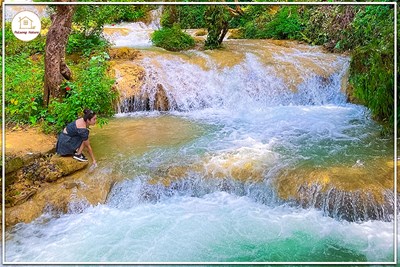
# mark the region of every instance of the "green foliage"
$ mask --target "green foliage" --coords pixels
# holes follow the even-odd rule
[[[179,20],[180,26],[184,29],[194,29],[205,28],[206,26],[206,22],[204,17],[204,13],[207,7],[206,5],[180,5],[182,6],[177,6],[179,14]]]
[[[354,44],[358,44],[352,40],[354,33],[352,25],[355,16],[362,7],[358,6],[341,5],[339,6],[324,6],[310,7],[304,10],[303,19],[305,24],[305,28],[302,34],[304,40],[312,44],[323,45],[330,51],[340,52],[354,48]]]
[[[140,19],[145,17],[148,7],[141,5],[91,5],[80,5],[77,7],[73,17],[74,31],[83,34],[84,36],[99,35],[101,34],[104,25],[115,22],[128,21],[136,21]]]
[[[136,21],[145,18],[146,12],[150,7],[143,5],[91,5],[81,5],[77,6],[73,19],[73,27],[66,48],[66,54],[79,53],[87,57],[91,55],[95,49],[98,52],[105,51],[110,44],[102,37],[102,33],[104,25],[123,21]]]
[[[94,51],[98,52],[105,51],[109,47],[109,43],[103,38],[98,34],[93,34],[89,36],[85,36],[83,33],[77,32],[73,32],[70,36],[66,48],[66,53],[69,54],[75,53],[79,53],[87,57],[91,55]]]
[[[372,42],[376,42],[376,46],[380,46],[382,50],[392,50],[394,43],[394,10],[390,6],[380,5],[376,5],[374,6],[368,6],[358,12],[352,24],[352,33],[350,37],[353,44],[357,44],[357,46],[364,46],[368,45]]]
[[[160,19],[160,23],[163,28],[171,28],[175,25],[173,24],[177,24],[179,19],[178,16],[178,11],[177,9],[178,7],[174,5],[169,5],[164,7],[162,15]]]
[[[114,114],[113,103],[117,97],[117,93],[111,89],[114,82],[114,80],[104,75],[108,67],[106,60],[108,55],[104,53],[93,57],[88,62],[84,62],[79,65],[80,72],[77,73],[77,78],[72,82],[66,82],[63,87],[67,88],[67,96],[62,100],[54,100],[50,103],[46,118],[45,119],[48,124],[53,124],[55,129],[58,130],[62,129],[67,123],[76,119],[79,113],[80,115],[85,107],[93,110],[102,116],[110,116]]]
[[[121,21],[130,22],[135,22],[146,17],[146,12],[150,9],[148,6],[142,5],[137,6],[131,5],[117,5],[115,6],[114,7],[114,14],[113,19],[112,17],[113,22],[123,22]]]
[[[108,55],[104,53],[98,53],[90,59],[85,58],[81,58],[81,62],[76,65],[69,63],[74,75],[74,80],[70,82],[66,82],[62,87],[69,87],[66,98],[58,101],[54,100],[50,105],[48,109],[43,107],[44,63],[43,56],[37,55],[30,57],[28,53],[23,54],[7,56],[5,60],[5,123],[10,124],[41,124],[48,131],[58,131],[69,122],[77,118],[84,108],[89,108],[94,110],[102,117],[112,116],[114,112],[113,103],[118,95],[112,89],[113,80],[107,76],[106,72],[108,65],[106,60]],[[101,124],[105,120],[99,120]]]
[[[290,7],[286,6],[281,8],[274,17],[271,22],[267,23],[262,33],[263,38],[286,39],[299,39],[299,34],[302,29],[302,25],[297,10],[298,7]]]
[[[228,29],[229,25],[229,21],[230,17],[226,10],[224,6],[220,5],[211,5],[207,7],[204,15],[207,26],[208,33],[207,38],[205,44],[205,49],[212,49],[219,48],[226,33]]]
[[[263,34],[262,35],[262,30],[266,24],[272,20],[272,15],[268,14],[272,6],[266,5],[249,5],[242,8],[244,12],[243,15],[233,19],[231,23],[230,27],[236,28],[240,28],[243,34],[242,38],[251,39],[255,39],[262,38]]]
[[[5,108],[6,122],[16,124],[36,124],[41,116],[40,114],[43,112],[42,103],[43,78],[44,74],[44,63],[42,58],[37,62],[33,61],[29,58],[29,54],[23,52],[23,54],[7,57],[5,59]]]
[[[147,11],[152,9],[154,7],[147,5],[129,5],[131,4],[123,5],[105,5],[89,4],[77,5],[74,14],[73,19],[74,31],[78,32],[87,36],[100,34],[105,24],[124,21],[137,21],[145,18]],[[111,0],[103,1],[105,0],[96,2],[131,2],[128,0]],[[49,5],[50,14],[56,12],[56,6]],[[42,1],[38,0],[33,0],[36,2],[53,2],[50,0],[46,0]],[[85,2],[84,0],[76,2]]]
[[[299,13],[299,6],[286,6],[279,8],[275,6],[258,5],[255,6],[244,7],[245,15],[235,20],[235,24],[241,28],[244,38],[255,39],[265,38],[282,39],[301,39],[301,32],[304,27],[302,19]],[[277,9],[277,12],[272,12]]]
[[[25,54],[32,55],[36,53],[41,53],[44,51],[45,43],[45,36],[41,35],[41,34],[36,38],[33,40],[29,42],[25,42],[20,40],[16,38],[12,32],[11,26],[11,22],[6,22],[5,25],[5,53],[8,55],[15,55],[23,53]],[[45,20],[42,20],[42,24]]]
[[[379,120],[388,123],[393,127],[394,111],[394,97],[393,54],[386,51],[382,51],[373,46],[366,46],[358,48],[354,51],[351,66],[351,74],[350,81],[354,86],[355,96],[361,100],[364,104],[370,108],[374,117]]]
[[[206,25],[204,17],[204,13],[207,6],[205,5],[168,5],[163,7],[163,11],[160,22],[162,27],[171,28],[175,24],[179,24],[182,29],[193,29],[204,28]]]
[[[372,111],[373,116],[380,121],[387,123],[390,127],[394,127],[394,39],[393,10],[387,6],[382,6],[368,6],[362,9],[357,15],[352,23],[353,29],[353,35],[352,40],[356,47],[352,52],[351,71],[350,81],[354,88],[355,96]]]
[[[183,32],[178,25],[175,25],[171,28],[162,28],[156,31],[152,34],[151,39],[154,45],[165,49],[171,51],[175,51],[186,50],[194,47],[195,43],[194,39],[189,35]]]

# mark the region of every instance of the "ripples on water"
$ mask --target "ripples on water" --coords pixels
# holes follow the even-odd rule
[[[79,214],[69,214],[43,224],[39,223],[18,226],[14,230],[13,242],[7,242],[7,258],[16,261],[45,261],[54,262],[93,261],[122,262],[126,261],[161,262],[186,261],[190,262],[273,261],[386,261],[392,257],[391,250],[392,228],[390,224],[377,221],[358,224],[337,221],[328,217],[323,217],[320,212],[313,210],[300,210],[283,206],[271,207],[256,203],[246,197],[239,197],[225,192],[217,192],[200,197],[176,196],[154,203],[145,203],[124,208],[116,208],[112,205],[101,205],[90,208]],[[26,246],[27,239],[35,246]]]
[[[275,174],[274,170],[309,160],[313,164],[354,164],[359,157],[368,163],[368,157],[374,158],[384,151],[390,154],[385,146],[386,141],[377,139],[376,135],[379,129],[368,117],[363,108],[354,105],[328,106],[315,107],[294,106],[268,109],[257,116],[253,113],[227,113],[222,110],[204,110],[186,114],[176,113],[174,117],[153,113],[137,114],[123,120],[147,122],[154,127],[161,121],[173,125],[170,131],[176,128],[190,132],[195,138],[186,138],[182,131],[178,134],[183,141],[164,145],[151,147],[149,151],[125,155],[113,164],[127,179],[113,187],[106,204],[87,208],[82,212],[62,215],[58,218],[39,218],[36,222],[18,225],[6,235],[6,257],[7,261],[72,262],[223,262],[241,261],[245,262],[300,261],[347,261],[362,262],[389,261],[393,260],[393,222],[374,221],[358,222],[347,222],[325,216],[322,211],[293,207],[280,200],[269,186],[268,177]],[[252,161],[255,169],[259,166],[264,180],[260,182],[234,180],[227,177],[234,172],[225,169],[229,160],[240,167]],[[170,181],[154,180],[155,177],[170,177]],[[122,142],[126,145],[131,141],[127,136]],[[153,142],[157,142],[157,133],[153,132]],[[165,133],[160,133],[160,141]],[[218,171],[226,173],[221,176]]]

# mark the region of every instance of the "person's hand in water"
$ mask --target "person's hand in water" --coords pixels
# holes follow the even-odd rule
[[[93,162],[89,169],[89,172],[92,172],[96,167],[97,169],[97,163],[98,162],[94,161]]]

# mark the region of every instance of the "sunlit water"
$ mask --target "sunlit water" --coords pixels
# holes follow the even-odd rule
[[[6,233],[6,261],[13,262],[390,262],[394,260],[394,216],[389,214],[386,220],[363,220],[349,221],[315,208],[303,208],[281,198],[273,184],[283,170],[291,169],[340,167],[349,168],[365,168],[372,176],[381,163],[393,159],[393,141],[380,136],[381,127],[371,120],[368,110],[361,106],[349,104],[341,90],[349,59],[342,56],[325,55],[313,47],[292,47],[289,54],[279,53],[280,48],[267,43],[242,43],[233,40],[228,46],[243,49],[248,45],[251,51],[238,54],[237,58],[210,52],[167,53],[148,50],[142,52],[146,55],[139,63],[146,69],[145,85],[141,88],[144,95],[155,97],[155,88],[161,84],[171,104],[169,112],[157,112],[153,106],[145,107],[140,99],[128,104],[127,110],[136,109],[134,113],[121,113],[102,129],[92,129],[92,145],[98,157],[98,173],[105,169],[111,169],[125,178],[113,187],[105,204],[87,207],[82,212],[73,212],[53,218],[49,213],[29,224],[19,224]],[[133,44],[128,37],[118,37],[120,45]],[[276,50],[267,56],[263,46]],[[230,58],[222,63],[217,57]]]

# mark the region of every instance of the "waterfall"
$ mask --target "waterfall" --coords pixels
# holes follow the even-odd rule
[[[148,110],[163,110],[190,111],[210,108],[215,109],[235,110],[262,109],[275,106],[344,104],[346,99],[342,85],[349,66],[349,61],[347,57],[337,56],[325,59],[320,52],[300,51],[291,51],[292,57],[283,57],[273,51],[266,57],[251,51],[240,51],[231,50],[229,56],[237,57],[237,64],[229,66],[222,66],[228,59],[218,51],[209,52],[189,51],[182,55],[177,55],[173,53],[149,53],[142,51],[144,55],[143,59],[135,63],[146,69],[140,94],[121,101],[120,108],[121,112],[128,112]],[[268,44],[263,48],[264,52],[270,48],[274,50],[280,49],[274,45]],[[313,60],[313,62],[305,62],[304,57]],[[311,69],[304,68],[309,64],[313,64]]]
[[[162,5],[150,12],[150,23],[140,22],[133,22],[135,23],[127,22],[121,23],[117,25],[104,25],[104,32],[106,39],[112,43],[114,47],[135,47],[144,48],[151,47],[152,43],[150,39],[151,33],[160,28],[160,19],[162,11]]]

